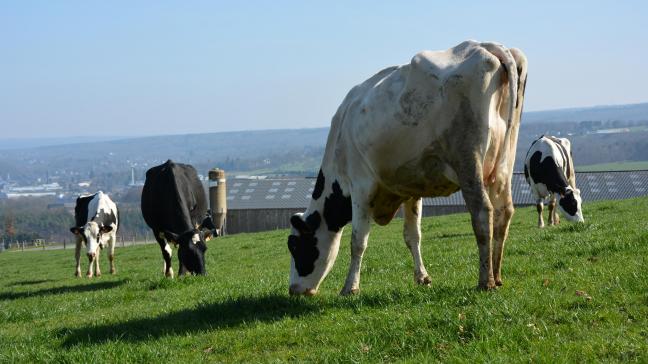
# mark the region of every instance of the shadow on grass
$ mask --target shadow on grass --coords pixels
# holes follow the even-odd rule
[[[14,282],[8,285],[9,286],[21,286],[32,285],[50,282],[55,281],[51,279],[42,279],[40,280],[32,280],[20,281]]]
[[[474,234],[471,232],[463,232],[461,233],[441,233],[430,236],[431,239],[440,239],[459,238],[474,237]]]
[[[273,293],[267,295],[232,298],[219,302],[201,304],[195,307],[157,316],[130,320],[123,322],[100,325],[94,325],[78,328],[64,328],[57,330],[57,336],[63,338],[63,347],[69,348],[77,345],[100,344],[116,340],[131,342],[153,340],[167,336],[184,335],[189,333],[228,328],[261,322],[274,322],[289,318],[304,318],[323,314],[328,309],[341,309],[355,311],[363,307],[383,307],[393,305],[422,305],[427,302],[445,300],[453,301],[454,296],[464,297],[478,294],[475,290],[459,289],[450,289],[446,287],[438,289],[405,291],[396,290],[379,292],[352,297],[294,297]],[[466,303],[457,301],[457,305],[461,306]]]
[[[95,291],[114,288],[119,286],[127,282],[127,280],[121,280],[119,281],[107,281],[81,285],[66,286],[50,288],[32,291],[16,292],[8,292],[0,293],[0,300],[13,300],[31,297],[36,297],[54,295],[69,293],[77,293]]]

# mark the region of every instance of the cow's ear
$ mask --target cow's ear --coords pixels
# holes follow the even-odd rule
[[[207,229],[212,230],[216,228],[216,227],[212,218],[210,214],[207,214],[207,215],[203,220],[199,226],[199,229]]]
[[[102,233],[108,233],[113,230],[112,226],[101,226],[100,231]]]
[[[292,226],[301,233],[304,234],[312,234],[313,231],[310,228],[306,222],[302,219],[300,215],[296,214],[291,217],[290,221]]]
[[[80,228],[78,227],[74,227],[70,228],[70,230],[73,234],[78,235],[80,234]]]

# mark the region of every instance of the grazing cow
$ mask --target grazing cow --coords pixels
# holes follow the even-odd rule
[[[82,242],[86,244],[89,263],[87,277],[93,277],[93,262],[95,266],[96,276],[101,276],[100,266],[99,261],[100,251],[107,243],[109,250],[110,271],[112,275],[116,273],[114,261],[114,251],[119,220],[117,207],[107,194],[100,191],[92,195],[84,195],[77,198],[75,209],[75,226],[69,230],[75,234],[76,240],[75,254],[76,262],[75,276],[81,276],[80,261],[80,254]]]
[[[147,171],[141,199],[141,209],[144,219],[153,232],[155,237],[161,248],[164,261],[164,272],[167,277],[173,277],[173,270],[171,264],[172,251],[168,241],[178,245],[179,271],[180,276],[186,273],[206,274],[204,256],[207,247],[205,240],[205,234],[201,229],[215,229],[213,222],[207,212],[207,202],[204,188],[193,166],[174,162],[169,159],[166,163],[152,168]]]
[[[502,284],[500,271],[504,245],[513,209],[511,194],[511,178],[526,79],[527,60],[518,49],[508,49],[499,44],[468,41],[445,51],[424,51],[415,55],[409,64],[384,69],[350,91],[333,117],[321,167],[307,212],[291,216],[292,230],[287,242],[291,255],[290,294],[314,295],[336,259],[343,227],[350,221],[352,225],[350,265],[348,275],[341,294],[353,294],[359,291],[361,260],[367,245],[371,217],[381,226],[389,223],[403,203],[404,217],[404,239],[414,259],[414,280],[421,285],[431,283],[420,254],[422,197],[447,196],[458,190],[462,190],[478,245],[480,263],[478,286],[483,289],[489,289]]]
[[[571,145],[569,140],[565,138],[558,138],[551,136],[542,136],[532,143],[525,159],[524,174],[536,199],[536,205],[538,213],[538,225],[541,229],[544,225],[542,214],[544,200],[549,196],[549,222],[551,226],[559,223],[559,218],[556,209],[556,196],[558,196],[558,207],[569,221],[578,222],[584,222],[581,207],[582,202],[579,189],[576,188],[575,175],[571,151]]]

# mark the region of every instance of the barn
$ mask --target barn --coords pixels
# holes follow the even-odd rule
[[[237,177],[227,179],[227,234],[254,232],[288,228],[290,216],[297,212],[303,212],[308,205],[315,183],[315,178],[305,178],[301,177],[289,178]],[[576,172],[577,185],[585,202],[599,200],[624,199],[648,195],[648,170],[640,171]],[[461,191],[447,197],[423,198],[423,216],[431,216],[462,212],[466,211]],[[536,204],[522,173],[513,173],[513,197],[515,206],[526,206]]]

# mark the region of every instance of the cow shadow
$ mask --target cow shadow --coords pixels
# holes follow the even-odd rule
[[[38,297],[70,293],[79,293],[109,289],[117,287],[127,282],[127,280],[122,280],[118,281],[105,281],[82,285],[62,286],[32,291],[14,292],[6,292],[0,293],[0,300],[13,300],[31,297]],[[44,283],[42,281],[28,284]]]
[[[323,299],[304,297],[291,297],[284,294],[272,293],[262,295],[227,299],[219,302],[208,303],[158,316],[130,320],[122,322],[99,325],[91,325],[79,328],[62,328],[57,330],[56,336],[63,338],[62,346],[67,348],[79,345],[87,345],[100,344],[116,340],[134,342],[153,340],[168,336],[184,335],[189,333],[230,328],[257,322],[274,322],[289,318],[305,318],[324,314],[329,309],[342,309],[356,311],[364,307],[383,307],[397,304],[420,305],[430,302],[431,297],[441,300],[451,300],[456,296],[465,296],[471,292],[475,293],[475,289],[468,289],[443,287],[436,290],[420,287],[430,293],[423,294],[399,291],[379,292],[352,297],[340,297]]]
[[[50,279],[42,279],[38,280],[32,280],[20,281],[14,282],[8,285],[9,286],[21,286],[34,285],[44,283],[51,282],[54,280]]]

